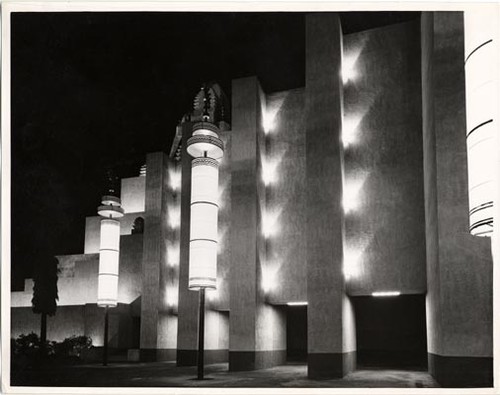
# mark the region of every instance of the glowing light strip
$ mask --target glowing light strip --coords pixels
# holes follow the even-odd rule
[[[398,296],[402,293],[398,291],[377,291],[379,292],[374,292],[373,291],[372,296],[377,297],[385,297],[394,296]]]
[[[308,305],[308,302],[302,301],[304,302],[291,302],[285,303],[289,306],[303,306]]]

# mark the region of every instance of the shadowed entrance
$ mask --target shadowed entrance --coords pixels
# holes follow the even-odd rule
[[[353,298],[355,307],[356,321],[357,356],[358,369],[365,367],[376,367],[412,369],[427,369],[425,302],[425,295],[401,295],[392,297],[380,297],[366,296]]]

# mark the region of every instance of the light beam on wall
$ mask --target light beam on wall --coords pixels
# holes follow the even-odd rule
[[[166,303],[168,307],[172,308],[177,307],[178,303],[178,292],[177,288],[173,286],[169,286],[166,290]]]
[[[358,208],[360,200],[360,192],[365,181],[361,179],[351,179],[345,181],[344,185],[343,194],[343,204],[344,212],[348,213],[352,212]]]
[[[262,179],[265,185],[267,186],[276,182],[277,178],[277,169],[279,165],[280,160],[275,158],[270,159],[263,157],[261,161],[262,165]]]
[[[227,181],[224,183],[219,185],[217,199],[219,207],[219,212],[223,207],[224,209],[224,195],[226,192],[228,186],[228,182]]]
[[[264,132],[266,135],[271,133],[275,131],[276,127],[277,117],[289,92],[280,92],[277,97],[275,96],[271,99],[265,104],[263,104],[262,111],[262,124]]]
[[[342,129],[342,141],[345,149],[346,148],[356,143],[358,138],[359,126],[363,117],[361,116],[351,116],[343,118]]]
[[[218,300],[219,296],[219,291],[218,289],[214,290],[212,289],[208,289],[207,292],[207,299],[213,302]]]
[[[262,271],[261,278],[262,291],[266,294],[272,291],[276,286],[278,281],[277,276],[278,270],[281,264],[277,262],[267,262],[262,266],[261,273]]]
[[[342,62],[342,79],[344,84],[346,84],[351,81],[355,80],[357,76],[357,72],[355,68],[355,65],[357,60],[357,56],[356,56],[350,55],[352,56],[347,56],[343,57]]]
[[[227,231],[227,227],[222,227],[218,232],[218,249],[217,251],[219,255],[223,250],[225,241],[225,239]]]
[[[181,171],[174,168],[170,168],[168,174],[169,172],[169,184],[170,188],[174,191],[179,191],[181,187]]]
[[[272,114],[269,112],[264,112],[263,117],[263,129],[265,134],[269,134],[275,127],[275,118],[276,114]]]
[[[281,213],[281,210],[264,210],[262,214],[262,234],[266,239],[271,237],[277,234],[279,230],[278,219]]]
[[[175,229],[179,228],[180,224],[181,217],[180,208],[178,205],[170,205],[168,208],[168,222],[170,227],[174,229]]]
[[[179,265],[180,253],[179,244],[177,243],[170,243],[167,247],[167,261],[169,266],[174,267]]]
[[[343,267],[344,275],[347,280],[355,278],[359,276],[360,270],[360,262],[361,252],[356,250],[348,249],[344,251],[344,258]]]
[[[353,47],[348,50],[344,50],[342,57],[342,68],[341,72],[342,78],[344,84],[348,84],[349,82],[353,82],[357,80],[359,76],[359,73],[356,67],[357,62],[360,55],[365,45],[367,40],[367,35],[357,42],[355,47]]]

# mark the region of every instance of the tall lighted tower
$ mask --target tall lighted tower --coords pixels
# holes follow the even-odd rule
[[[98,207],[98,213],[102,218],[100,224],[100,234],[99,265],[97,306],[105,308],[103,365],[107,366],[108,328],[108,308],[116,307],[118,302],[119,253],[120,237],[120,224],[119,220],[124,214],[120,199],[114,196],[108,195],[102,197],[102,205]]]
[[[203,93],[203,112],[202,121],[194,124],[192,136],[187,143],[187,151],[192,158],[191,199],[190,243],[189,254],[189,281],[188,286],[190,290],[199,291],[199,317],[198,340],[198,379],[203,379],[205,289],[216,290],[217,262],[217,251],[218,193],[219,161],[223,156],[223,143],[218,134],[220,132],[217,126],[211,122],[209,111],[210,103],[208,93],[204,88]]]
[[[486,8],[480,10],[464,12],[465,70],[466,82],[467,148],[469,192],[469,202],[470,234],[478,236],[492,236],[493,231],[494,203],[496,190],[497,158],[496,145],[498,129],[498,120],[496,119],[498,112],[498,47],[496,36],[498,28],[497,13]]]

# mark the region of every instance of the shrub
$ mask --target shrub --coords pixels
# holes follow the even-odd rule
[[[86,336],[71,336],[71,337],[64,339],[63,342],[55,344],[55,352],[57,356],[73,356],[80,357],[82,351],[90,349],[92,346],[92,341],[90,337]]]
[[[61,342],[49,341],[45,342],[45,355],[49,356],[53,356],[57,358],[74,357],[80,357],[82,351],[90,349],[92,346],[92,341],[90,337],[86,336],[72,336],[65,339]],[[20,335],[17,339],[11,339],[11,351],[13,356],[37,357],[40,353],[40,347],[41,345],[39,336],[33,332],[26,335],[24,334]]]
[[[16,339],[12,339],[11,342],[12,349],[12,353],[16,355],[24,355],[29,356],[34,354],[38,352],[40,348],[40,340],[37,334],[32,332],[26,335],[22,334]]]

